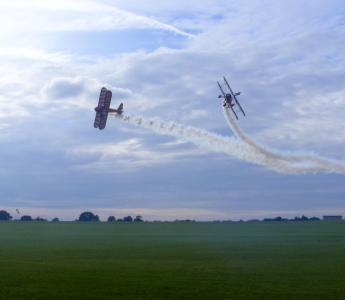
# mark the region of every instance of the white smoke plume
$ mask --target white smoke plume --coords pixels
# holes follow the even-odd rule
[[[195,144],[201,147],[212,151],[226,154],[236,158],[242,160],[264,166],[281,173],[298,174],[323,172],[330,172],[345,173],[345,166],[339,163],[330,161],[320,158],[309,156],[286,155],[278,154],[272,152],[258,145],[244,134],[237,126],[228,111],[224,111],[230,126],[234,124],[232,129],[238,138],[221,136],[204,130],[177,124],[173,122],[165,122],[161,120],[155,119],[148,120],[140,116],[120,115],[114,114],[116,118],[124,122],[142,127],[153,131],[160,134],[173,136]]]
[[[299,154],[280,153],[276,151],[271,150],[259,144],[252,139],[243,132],[237,125],[236,121],[234,120],[230,111],[228,108],[224,108],[224,114],[230,128],[237,137],[240,140],[248,146],[252,148],[252,150],[265,156],[275,163],[282,162],[286,162],[290,167],[294,167],[294,164],[298,163],[301,165],[313,165],[314,171],[315,172],[321,171],[335,173],[345,173],[345,166],[343,163],[313,155]],[[312,169],[308,166],[305,173],[308,173]],[[303,172],[303,166],[301,169],[299,166],[299,172]]]

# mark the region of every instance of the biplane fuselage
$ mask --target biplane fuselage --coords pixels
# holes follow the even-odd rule
[[[224,100],[223,106],[232,107],[236,105],[234,104],[233,101],[231,94],[226,94]]]

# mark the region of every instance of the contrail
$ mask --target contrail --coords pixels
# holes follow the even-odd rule
[[[156,119],[146,119],[140,116],[120,115],[114,114],[116,118],[124,122],[149,129],[159,134],[168,135],[179,138],[192,143],[198,146],[212,151],[226,154],[236,158],[242,160],[264,166],[281,173],[296,174],[315,173],[324,171],[333,172],[345,173],[345,167],[337,171],[333,168],[327,168],[320,164],[316,164],[312,161],[302,160],[298,159],[294,161],[290,161],[285,159],[279,159],[274,155],[270,155],[270,152],[260,147],[256,148],[254,144],[242,138],[225,137],[200,129],[186,126],[172,122],[166,122]],[[240,134],[242,132],[237,128]]]
[[[230,128],[237,137],[237,138],[250,147],[255,151],[269,158],[273,161],[282,161],[287,162],[291,167],[293,163],[309,163],[314,164],[316,170],[335,173],[345,173],[345,166],[343,163],[332,160],[325,158],[319,157],[315,155],[296,154],[280,153],[268,149],[261,145],[256,142],[244,133],[237,125],[230,112],[228,108],[224,108],[224,114]]]

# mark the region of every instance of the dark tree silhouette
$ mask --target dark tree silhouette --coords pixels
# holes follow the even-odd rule
[[[110,222],[115,222],[116,220],[117,219],[113,216],[109,216],[107,221]]]
[[[301,220],[304,221],[308,221],[309,219],[309,218],[303,215],[302,214]]]
[[[85,212],[81,213],[78,220],[81,221],[89,222],[92,221],[99,221],[99,216],[94,214],[91,212]]]
[[[32,221],[33,220],[31,216],[25,215],[23,216],[22,216],[20,220],[23,221]]]
[[[52,222],[59,222],[60,221],[59,218],[54,218],[53,217]]]
[[[0,210],[0,221],[9,221],[13,218],[12,217],[8,212],[4,210]]]
[[[127,216],[123,218],[123,221],[126,222],[132,222],[133,220],[134,219],[130,216]]]
[[[139,215],[135,217],[134,222],[143,222],[142,216]]]
[[[286,221],[290,221],[286,218],[283,218],[280,216],[273,218],[266,218],[262,220],[265,222],[277,222]]]

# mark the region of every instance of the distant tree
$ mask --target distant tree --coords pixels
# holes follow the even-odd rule
[[[314,216],[314,217],[309,218],[310,221],[320,221],[320,218]]]
[[[13,218],[12,217],[7,211],[3,210],[1,210],[0,213],[0,221],[9,221]]]
[[[134,219],[130,216],[127,216],[123,218],[123,221],[126,222],[132,222],[133,220]]]
[[[33,220],[38,221],[46,221],[48,220],[40,217],[37,217]]]
[[[116,220],[117,219],[113,216],[109,216],[107,222],[115,222]]]
[[[115,221],[119,222],[123,222],[124,220],[120,218],[119,218]]]
[[[303,215],[301,218],[302,221],[308,221],[309,219],[309,218]]]
[[[142,216],[139,215],[134,218],[134,222],[143,222]]]
[[[258,219],[252,219],[248,220],[248,222],[260,222],[260,220]]]
[[[52,222],[59,222],[60,221],[59,218],[56,217],[52,219]]]
[[[33,221],[32,217],[28,215],[23,215],[20,220],[23,221]]]
[[[91,212],[85,212],[81,213],[78,220],[81,221],[87,222],[94,221],[99,221],[99,216],[94,214]]]
[[[299,216],[293,217],[295,218],[290,221],[308,221],[312,220],[307,217],[303,215],[301,216],[303,217],[297,217]]]

